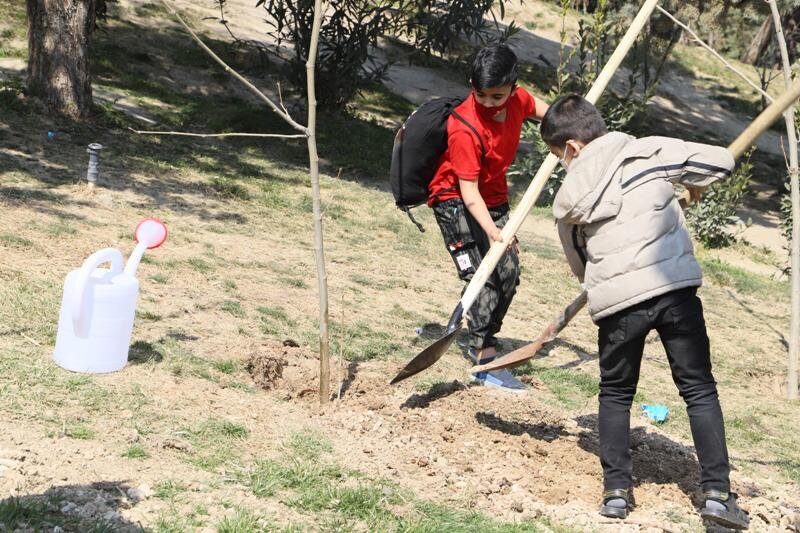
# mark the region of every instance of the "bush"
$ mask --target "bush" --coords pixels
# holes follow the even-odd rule
[[[386,65],[380,65],[372,60],[370,48],[376,46],[379,38],[397,26],[393,4],[390,0],[330,0],[320,31],[318,56],[315,74],[317,87],[325,89],[316,92],[320,106],[338,106],[348,102],[360,88],[382,77],[385,73]],[[314,0],[258,0],[256,6],[263,6],[266,14],[265,20],[270,28],[268,34],[276,40],[279,56],[286,61],[288,78],[295,86],[304,88],[306,83],[305,65],[310,47],[314,13]],[[281,47],[286,44],[290,45],[290,51]]]
[[[736,224],[742,226],[743,222],[736,214],[747,191],[747,187],[751,178],[753,165],[749,160],[750,153],[747,158],[732,175],[729,179],[720,181],[711,187],[700,203],[693,206],[687,211],[687,220],[691,229],[699,241],[706,246],[711,248],[728,246],[735,241],[736,235],[730,229],[731,225]]]
[[[320,31],[319,55],[316,65],[316,86],[325,89],[316,92],[320,107],[342,107],[361,89],[383,78],[388,67],[387,59],[379,59],[376,50],[380,38],[405,36],[410,40],[414,51],[430,54],[434,51],[445,52],[458,38],[486,40],[484,16],[498,3],[502,17],[504,0],[466,0],[456,3],[433,0],[329,0]],[[299,88],[304,89],[306,82],[305,64],[310,46],[314,0],[258,0],[256,5],[264,7],[269,34],[278,44],[275,53],[285,62],[288,79]],[[227,0],[215,0],[222,10]]]

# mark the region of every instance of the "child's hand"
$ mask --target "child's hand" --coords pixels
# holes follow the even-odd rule
[[[490,239],[494,242],[502,242],[503,238],[502,237],[501,231],[497,227],[493,227],[495,228],[490,229],[487,233]]]
[[[690,195],[691,204],[695,204],[700,202],[706,189],[705,187],[697,187],[685,186]]]

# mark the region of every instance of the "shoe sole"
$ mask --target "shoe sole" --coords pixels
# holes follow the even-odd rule
[[[616,507],[606,506],[602,506],[599,512],[600,515],[611,518],[625,519],[627,517],[628,513],[627,509],[624,509]]]
[[[729,513],[722,511],[708,510],[704,510],[700,513],[702,518],[706,519],[716,524],[729,528],[729,529],[744,530],[749,527],[749,523],[744,523],[731,518]]]

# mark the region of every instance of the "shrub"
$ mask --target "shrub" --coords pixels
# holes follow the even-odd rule
[[[736,213],[746,193],[752,174],[752,164],[749,160],[749,153],[746,159],[732,175],[729,179],[718,182],[709,189],[700,203],[693,206],[687,211],[687,219],[690,227],[698,240],[708,247],[721,247],[730,245],[735,241],[736,235],[729,229],[732,224],[744,225]]]

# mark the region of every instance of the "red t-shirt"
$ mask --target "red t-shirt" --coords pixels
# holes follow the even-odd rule
[[[506,117],[503,122],[499,122],[480,113],[476,108],[476,102],[472,93],[464,102],[455,108],[456,112],[474,127],[481,136],[486,153],[481,164],[481,147],[475,133],[459,120],[451,115],[448,120],[448,147],[441,159],[436,173],[430,183],[428,205],[454,198],[462,198],[458,184],[459,179],[473,181],[477,179],[479,191],[488,208],[497,207],[508,202],[508,188],[505,173],[515,157],[519,142],[523,120],[535,113],[535,99],[521,87],[516,87],[506,106]]]

